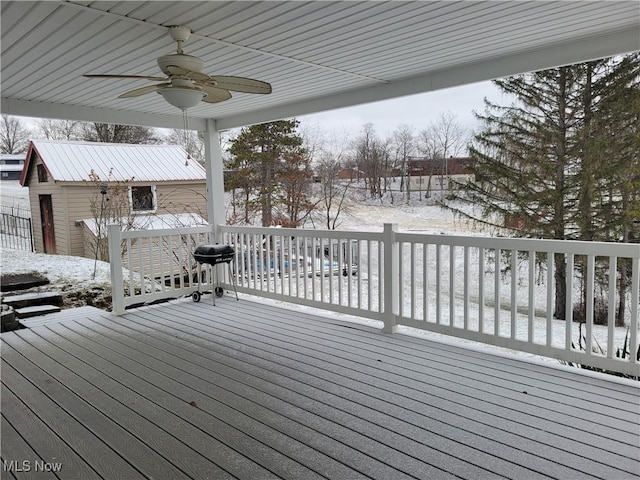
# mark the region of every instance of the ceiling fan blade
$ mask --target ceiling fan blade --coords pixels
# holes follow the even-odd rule
[[[215,75],[213,76],[209,76],[209,83],[212,82],[216,87],[238,92],[260,94],[268,94],[272,92],[272,88],[269,83],[250,78],[234,76],[219,76]]]
[[[216,103],[224,101],[232,98],[231,93],[227,90],[216,87],[209,85],[205,84],[201,85],[202,89],[206,94],[202,101],[209,103]]]
[[[201,81],[209,80],[209,75],[203,73],[190,70],[177,66],[173,65],[166,66],[167,71],[173,75],[183,76],[190,79],[194,80]]]
[[[143,79],[153,81],[166,81],[169,79],[166,77],[148,76],[126,75],[101,75],[85,74],[84,77],[91,78],[101,78],[124,79]]]
[[[129,98],[141,96],[152,92],[160,90],[171,85],[169,82],[164,84],[160,84],[143,87],[126,92],[118,96],[118,98]]]

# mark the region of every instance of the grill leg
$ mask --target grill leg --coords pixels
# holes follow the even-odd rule
[[[217,279],[218,277],[216,265],[212,265],[212,292],[213,306],[216,306],[216,300],[215,302],[217,283]]]

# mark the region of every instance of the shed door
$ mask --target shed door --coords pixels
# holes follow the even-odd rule
[[[52,254],[56,254],[56,246],[55,239],[54,222],[52,204],[52,199],[51,195],[39,195],[40,210],[43,239],[44,253]]]

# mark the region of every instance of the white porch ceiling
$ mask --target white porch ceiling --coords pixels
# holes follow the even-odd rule
[[[159,75],[156,58],[175,49],[166,32],[170,25],[186,24],[194,31],[183,50],[204,60],[206,74],[250,76],[273,84],[272,95],[234,94],[234,99],[218,104],[202,104],[189,110],[190,127],[204,129],[206,118],[214,119],[219,130],[427,91],[640,50],[640,1],[623,1],[337,1],[290,1],[278,2],[212,1],[190,2],[138,1],[2,1],[1,22],[2,114],[87,120],[166,127],[181,127],[181,112],[155,93],[132,99],[117,99],[120,93],[146,84],[142,81],[84,79],[82,73]]]

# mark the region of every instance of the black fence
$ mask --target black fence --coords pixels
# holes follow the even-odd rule
[[[6,248],[19,250],[34,251],[32,221],[30,211],[22,208],[0,205],[0,243],[2,248]]]

